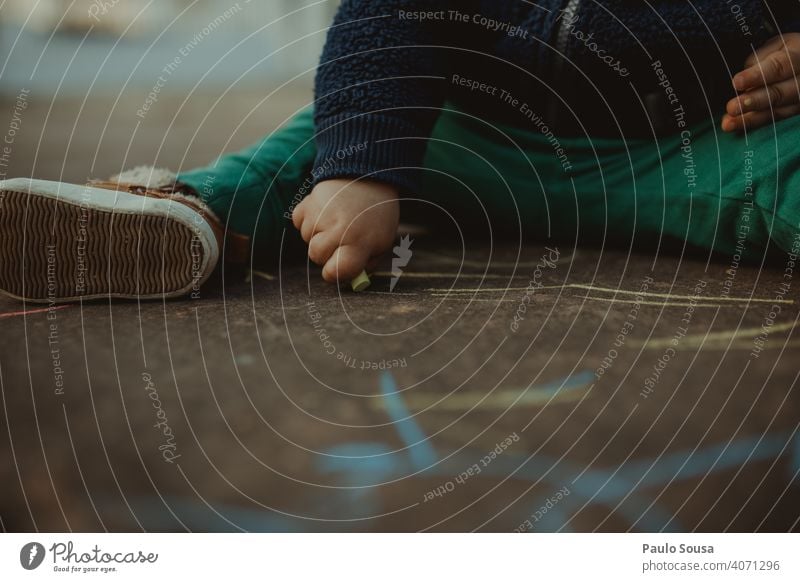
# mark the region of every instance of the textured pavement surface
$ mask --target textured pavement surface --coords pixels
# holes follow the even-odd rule
[[[791,530],[800,520],[800,397],[798,393],[797,280],[784,287],[786,261],[731,269],[730,261],[666,254],[628,253],[626,249],[573,248],[507,241],[454,243],[447,235],[416,232],[413,256],[391,293],[388,262],[366,293],[355,294],[323,284],[316,270],[294,260],[264,272],[221,271],[195,298],[164,302],[100,302],[66,305],[57,310],[0,299],[0,379],[2,383],[0,516],[4,530],[127,530],[300,531],[429,530],[554,531]],[[198,96],[181,109],[182,99],[165,95],[157,112],[140,124],[132,113],[139,100],[37,103],[34,95],[14,149],[9,174],[80,181],[141,163],[187,168],[255,140],[308,99],[297,90],[259,106],[259,95]],[[254,122],[237,124],[250,111]]]

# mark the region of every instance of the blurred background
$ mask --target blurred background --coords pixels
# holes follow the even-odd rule
[[[122,90],[151,86],[155,80],[154,75],[183,50],[190,53],[170,78],[170,83],[192,86],[199,82],[211,84],[249,84],[263,86],[266,80],[287,79],[307,71],[315,65],[324,37],[324,32],[338,3],[334,0],[312,1],[284,0],[52,0],[7,0],[0,11],[2,21],[3,93],[15,93],[14,87],[27,86],[37,90],[62,94],[85,94],[87,90],[117,93]]]
[[[0,8],[0,120],[12,123],[16,99],[23,94],[27,105],[5,176],[24,176],[82,182],[91,177],[101,178],[138,164],[165,166],[175,170],[204,164],[223,152],[246,146],[271,130],[312,99],[313,71],[338,1],[269,0],[6,0]]]

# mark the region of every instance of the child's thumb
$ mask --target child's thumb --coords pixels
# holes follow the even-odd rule
[[[304,198],[294,209],[291,214],[291,218],[294,225],[296,229],[300,230],[304,220],[306,207]]]

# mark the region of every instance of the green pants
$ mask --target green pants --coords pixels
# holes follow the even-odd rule
[[[433,214],[466,225],[484,225],[488,234],[599,243],[618,240],[626,244],[683,244],[750,259],[762,258],[767,250],[797,251],[800,241],[800,116],[742,135],[723,134],[714,120],[686,127],[674,135],[656,140],[558,138],[534,116],[524,117],[525,127],[494,126],[450,107],[442,113],[429,142],[423,173],[423,185],[418,196]],[[296,235],[288,217],[297,201],[309,191],[315,154],[312,112],[306,109],[260,142],[240,152],[221,157],[213,165],[181,174],[179,180],[193,187],[233,231],[251,236],[255,260],[276,254],[283,234]]]

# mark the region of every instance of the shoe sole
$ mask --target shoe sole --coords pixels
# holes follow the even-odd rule
[[[202,216],[187,206],[174,201],[63,183],[26,179],[0,180],[0,291],[12,297],[28,301],[54,303],[84,299],[109,298],[144,299],[168,298],[186,295],[198,289],[211,273],[218,259],[217,243],[211,228]]]

